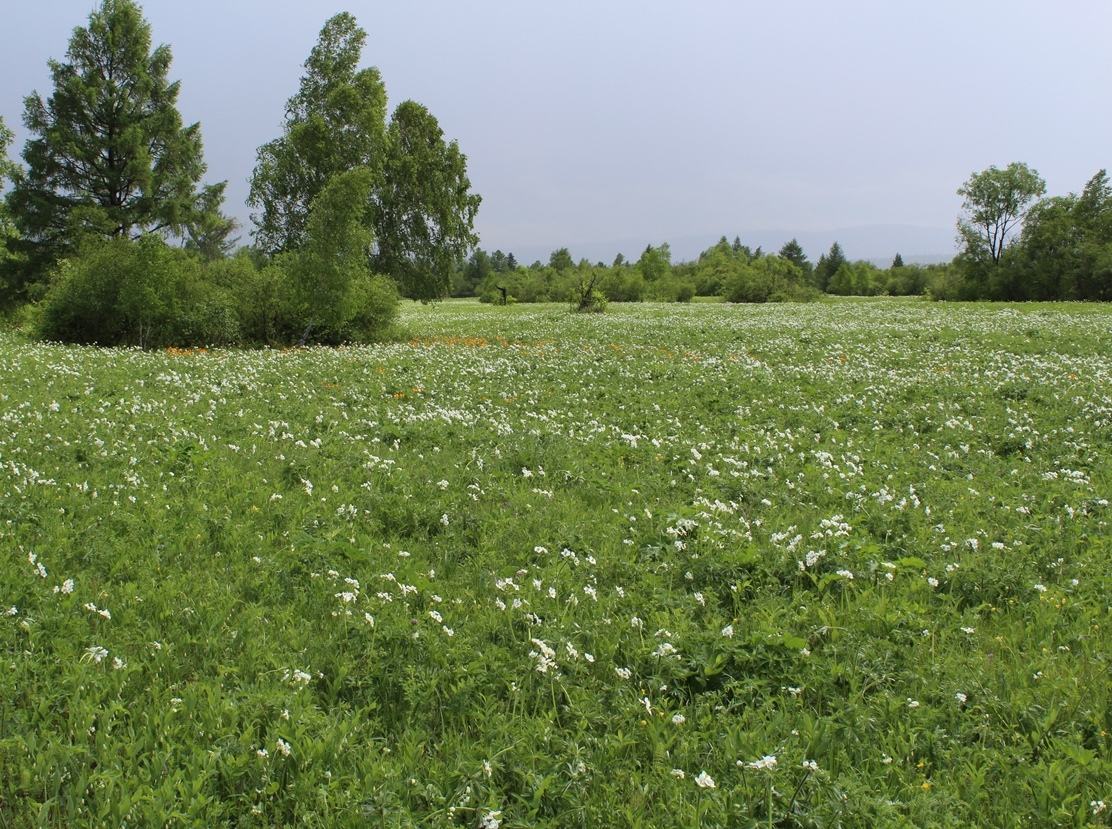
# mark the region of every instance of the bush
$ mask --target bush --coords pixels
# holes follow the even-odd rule
[[[204,340],[204,333],[197,324],[186,324],[186,311],[197,306],[200,299],[200,265],[182,251],[171,249],[158,237],[146,236],[136,242],[124,238],[85,243],[74,258],[62,261],[51,276],[50,285],[43,299],[37,334],[42,339],[109,346],[128,345],[147,349],[169,344],[191,344]]]
[[[605,270],[602,274],[598,284],[602,291],[611,302],[640,302],[645,297],[646,283],[639,269],[622,266],[616,266]]]
[[[767,255],[736,265],[732,273],[723,280],[722,294],[727,302],[755,303],[793,301],[809,301],[817,297],[818,292],[802,283],[800,270],[793,262],[774,255]]]
[[[695,294],[696,287],[694,283],[684,281],[672,276],[667,276],[648,285],[646,295],[651,300],[661,302],[689,302]]]
[[[394,282],[390,278],[380,275],[368,275],[355,279],[349,290],[348,303],[352,314],[342,327],[342,339],[346,341],[365,342],[381,340],[390,329],[396,319],[399,305],[399,294]]]

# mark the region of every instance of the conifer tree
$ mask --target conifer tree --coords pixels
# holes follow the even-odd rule
[[[199,124],[184,126],[177,106],[180,83],[168,81],[172,50],[164,44],[152,49],[151,29],[133,0],[105,0],[89,15],[87,27],[74,29],[64,61],[49,61],[54,90],[46,101],[36,92],[25,98],[24,124],[31,134],[22,154],[28,168],[18,177],[8,201],[31,267],[26,277],[36,279],[83,236],[133,238],[153,232],[181,234],[197,220],[202,208],[198,184],[205,170]]]

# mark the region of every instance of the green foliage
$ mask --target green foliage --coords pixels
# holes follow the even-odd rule
[[[553,270],[557,272],[561,272],[575,268],[575,263],[569,251],[566,247],[555,250],[550,254],[548,266]]]
[[[106,346],[129,345],[146,349],[166,345],[208,344],[202,320],[194,316],[203,303],[199,264],[181,252],[170,248],[156,236],[148,235],[135,242],[123,237],[101,241],[90,240],[70,259],[62,261],[53,275],[40,312],[38,335],[41,339]]]
[[[884,274],[871,263],[863,261],[853,263],[843,262],[829,280],[826,289],[827,293],[846,296],[875,296],[884,291]]]
[[[964,247],[955,261],[956,271],[939,295],[932,288],[932,295],[958,299],[1035,300],[1112,300],[1112,187],[1104,170],[1097,173],[1086,185],[1081,194],[1037,200],[1045,191],[1045,182],[1025,164],[1013,164],[1002,171],[994,167],[974,176],[958,192],[966,198],[958,229]],[[1017,237],[1013,232],[1022,222],[1022,233]]]
[[[650,283],[670,278],[672,266],[670,246],[665,243],[657,247],[647,246],[636,264],[646,282]]]
[[[9,201],[30,264],[21,279],[36,281],[60,258],[69,254],[83,237],[126,237],[161,231],[181,233],[198,219],[202,207],[197,185],[205,170],[199,125],[183,126],[176,106],[180,85],[167,79],[172,56],[166,45],[151,49],[151,31],[138,6],[129,0],[105,0],[90,15],[87,27],[75,29],[64,61],[49,61],[55,91],[45,102],[38,92],[26,97],[24,121],[32,135],[23,152],[27,172],[19,176]]]
[[[408,100],[399,105],[386,125],[386,92],[377,68],[357,69],[366,35],[349,13],[341,13],[327,21],[307,62],[299,91],[288,103],[283,136],[261,147],[252,179],[249,203],[261,212],[255,214],[257,244],[267,253],[296,252],[306,243],[311,205],[333,177],[359,168],[371,172],[364,196],[368,209],[362,212],[364,224],[374,240],[373,268],[393,276],[410,296],[428,301],[451,293],[453,270],[477,241],[472,228],[481,197],[470,192],[465,158],[455,142],[445,142],[439,124],[424,106]]]
[[[688,302],[695,296],[696,287],[693,282],[687,281],[670,274],[650,282],[646,281],[644,295],[646,299],[661,302]]]
[[[378,342],[390,339],[394,332],[393,328],[398,314],[399,298],[395,283],[388,277],[378,274],[362,274],[350,284],[347,302],[352,311],[339,330],[339,340],[343,342],[364,343]]]
[[[612,267],[604,270],[600,276],[599,287],[608,300],[614,302],[639,302],[647,297],[647,286],[642,273],[640,269],[617,263]]]
[[[377,68],[358,69],[366,34],[351,15],[343,12],[327,20],[305,64],[298,92],[287,103],[283,136],[259,148],[248,203],[261,212],[251,216],[257,227],[255,234],[257,246],[269,253],[298,250],[305,241],[311,204],[333,175],[363,167],[381,176],[385,153],[386,92]]]
[[[18,237],[17,229],[11,219],[6,200],[0,198],[0,311],[9,305],[15,292],[12,280],[12,268],[9,261],[14,255],[11,249]],[[14,134],[4,123],[0,116],[0,193],[2,193],[18,174],[18,167],[8,158],[8,149],[14,139]]]
[[[370,275],[368,252],[374,238],[363,219],[367,208],[366,195],[372,180],[372,172],[364,167],[332,176],[312,203],[302,246],[290,260],[290,302],[297,325],[304,327],[299,344],[305,344],[316,327],[339,332],[353,314],[351,286],[358,277]]]
[[[452,296],[471,296],[476,294],[480,286],[495,270],[493,266],[491,256],[480,248],[476,248],[462,268],[457,269],[452,292]]]
[[[727,302],[742,303],[757,303],[785,301],[805,301],[812,298],[812,291],[802,284],[802,276],[797,266],[788,260],[770,254],[760,256],[748,261],[737,261],[723,282],[722,293]]]
[[[231,236],[240,226],[236,219],[226,216],[221,211],[227,182],[203,188],[198,208],[198,216],[188,229],[184,246],[186,250],[196,253],[206,262],[212,262],[229,257],[240,237]]]
[[[1042,200],[1029,211],[1020,240],[1006,261],[1007,268],[1013,275],[1010,293],[1017,298],[1036,300],[1112,300],[1112,186],[1105,171],[1101,170],[1086,185],[1081,194]]]
[[[830,281],[842,266],[848,262],[839,243],[834,241],[828,253],[821,256],[812,273],[812,285],[820,291],[826,292]]]
[[[883,293],[893,296],[913,296],[922,295],[927,288],[931,272],[941,266],[934,265],[930,266],[895,264],[887,271]]]
[[[470,192],[471,185],[466,173],[466,159],[455,141],[445,142],[438,122],[425,107],[412,101],[405,101],[394,111],[387,133],[387,153],[378,208],[376,269],[396,277],[407,295],[422,300],[437,299],[450,293],[452,269],[479,240],[472,228],[482,197]]]
[[[600,313],[606,310],[608,301],[598,284],[601,271],[588,266],[577,269],[572,289],[572,310],[582,313]]]
[[[994,166],[973,175],[958,189],[957,194],[963,197],[963,214],[958,223],[959,237],[963,245],[962,258],[972,265],[987,269],[998,265],[1011,233],[1023,220],[1032,201],[1042,196],[1046,190],[1046,183],[1036,172],[1025,164],[1015,162],[1002,170]]]
[[[793,263],[799,270],[804,282],[810,282],[814,270],[814,266],[807,258],[802,248],[796,239],[794,238],[784,244],[778,253],[781,259],[785,259]]]

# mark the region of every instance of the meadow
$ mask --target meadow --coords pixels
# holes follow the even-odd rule
[[[1112,531],[1112,309],[1083,305],[962,305],[883,299],[771,306],[613,304],[604,315],[573,315],[562,306],[489,307],[467,302],[404,307],[408,341],[350,349],[142,351],[35,345],[0,332],[0,826],[657,827],[1108,827],[1112,797]]]

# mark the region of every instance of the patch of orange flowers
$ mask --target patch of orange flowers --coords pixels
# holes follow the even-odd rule
[[[181,356],[202,355],[207,353],[207,349],[203,348],[190,349],[188,348],[184,349],[173,347],[168,347],[166,350],[167,354],[171,356]]]

